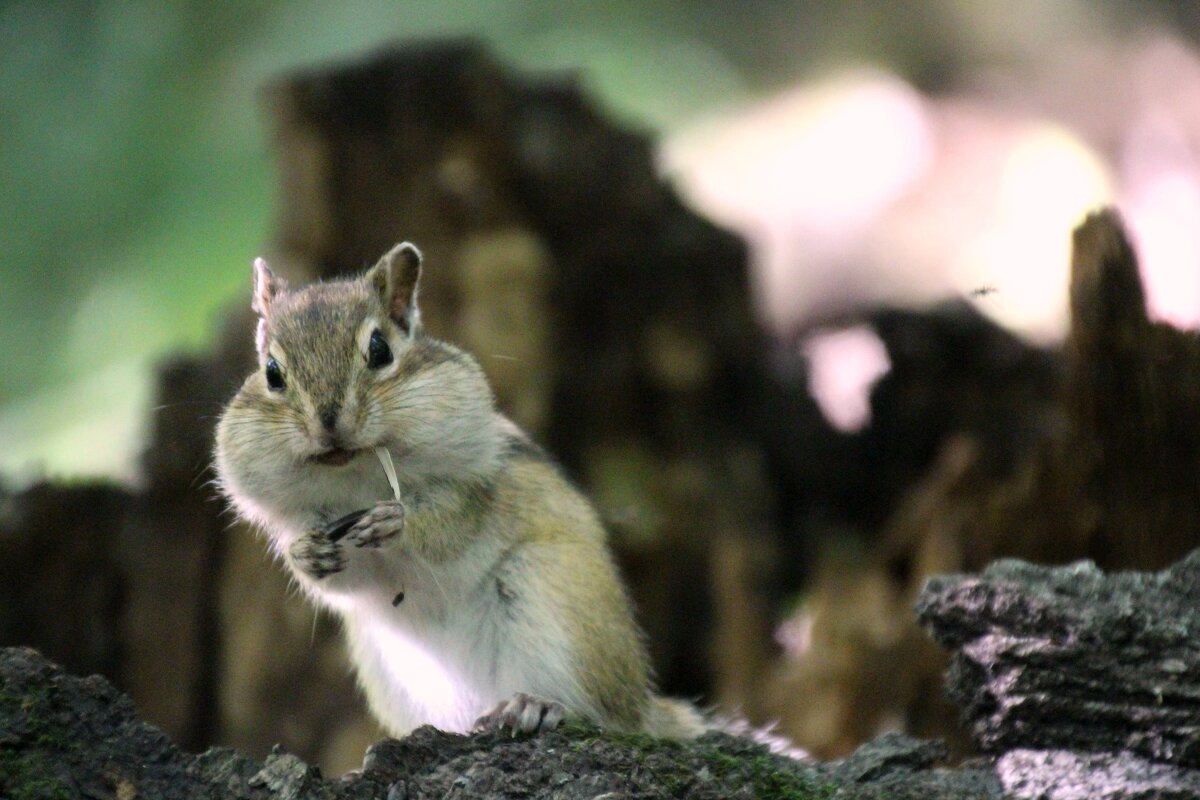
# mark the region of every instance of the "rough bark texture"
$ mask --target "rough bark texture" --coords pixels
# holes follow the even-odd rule
[[[918,606],[919,616],[942,645],[955,652],[948,678],[949,693],[964,711],[977,745],[992,754],[1020,748],[1118,752],[1124,750],[1151,761],[1200,768],[1200,612],[1200,551],[1162,573],[1117,573],[1105,576],[1090,561],[1059,568],[1036,567],[1017,561],[999,561],[978,577],[940,577],[930,580]]]
[[[1105,575],[1090,561],[1057,568],[1039,567],[1016,561],[999,561],[979,576],[936,577],[930,581],[918,604],[918,615],[939,642],[954,653],[948,676],[949,689],[981,750],[997,756],[997,772],[1009,792],[1017,796],[1061,798],[1197,797],[1200,790],[1200,623],[1200,555],[1199,550],[1161,573],[1121,572]]]
[[[187,756],[155,729],[136,720],[131,702],[100,677],[74,678],[27,647],[0,650],[0,796],[23,800],[78,797],[259,798],[630,797],[745,798],[1019,798],[1131,800],[1135,798],[1193,798],[1200,789],[1200,697],[1195,678],[1200,670],[1200,556],[1200,551],[1163,573],[1102,573],[1090,562],[1052,569],[1013,561],[997,563],[980,576],[951,576],[932,580],[917,605],[920,618],[953,653],[950,692],[961,704],[979,746],[988,756],[953,770],[935,766],[948,755],[944,746],[893,735],[881,737],[846,759],[819,765],[773,754],[751,740],[714,732],[690,743],[667,742],[640,735],[606,735],[591,727],[569,724],[559,731],[519,739],[493,733],[459,736],[422,728],[404,740],[382,740],[368,749],[360,772],[333,779],[279,748],[261,762],[224,748]]]
[[[995,798],[996,781],[985,769],[946,771],[931,768],[943,752],[939,747],[893,736],[866,747],[846,761],[817,766],[769,753],[762,745],[718,733],[685,745],[636,736],[610,736],[582,726],[520,739],[496,734],[454,735],[423,727],[404,740],[384,740],[369,748],[359,773],[329,779],[294,755],[277,748],[262,762],[225,748],[190,756],[174,746],[164,734],[136,719],[131,702],[100,677],[82,679],[70,676],[31,649],[0,649],[0,795],[15,800],[58,800],[78,797],[231,800],[347,800],[385,797],[389,800],[459,797],[572,799],[686,797],[701,800],[858,797]]]

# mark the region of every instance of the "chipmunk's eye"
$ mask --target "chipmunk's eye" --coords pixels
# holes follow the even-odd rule
[[[371,335],[368,346],[367,361],[368,367],[372,369],[379,369],[393,362],[393,357],[392,352],[386,340],[379,330],[375,330]]]
[[[277,361],[273,357],[269,357],[266,362],[265,367],[265,375],[268,387],[272,391],[279,392],[285,388],[285,383],[282,371]]]

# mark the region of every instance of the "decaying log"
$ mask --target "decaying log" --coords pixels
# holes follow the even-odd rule
[[[977,576],[949,576],[931,580],[918,605],[920,618],[955,656],[949,682],[986,757],[954,769],[936,767],[947,755],[945,747],[889,733],[842,760],[818,765],[773,754],[749,739],[712,732],[693,742],[666,742],[639,735],[609,735],[577,723],[530,737],[485,732],[463,737],[423,727],[404,740],[382,740],[368,749],[360,771],[334,780],[280,748],[261,761],[224,748],[190,756],[134,716],[132,704],[101,677],[74,678],[30,649],[0,649],[0,795],[17,797],[65,796],[187,798],[418,798],[451,796],[591,798],[603,795],[706,798],[810,797],[883,798],[1013,798],[1122,800],[1195,797],[1200,785],[1200,563],[1200,551],[1162,573],[1101,573],[1090,561],[1053,569],[1006,560]]]
[[[949,771],[932,768],[944,751],[936,745],[894,736],[879,740],[845,761],[817,766],[769,753],[764,746],[720,733],[690,743],[669,743],[642,736],[605,735],[595,728],[576,726],[519,738],[493,732],[462,736],[423,727],[404,740],[383,740],[368,749],[360,771],[340,778],[323,776],[320,770],[278,747],[262,761],[223,747],[195,755],[183,752],[159,731],[137,720],[131,702],[100,677],[73,678],[30,649],[0,649],[0,796],[36,800],[66,797],[149,798],[160,800],[363,800],[370,798],[405,800],[454,797],[587,799],[602,797],[685,797],[700,800],[757,800],[764,797],[921,798],[925,800],[996,799],[998,783],[987,769]]]

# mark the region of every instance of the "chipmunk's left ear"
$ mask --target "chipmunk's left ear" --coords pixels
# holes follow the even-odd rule
[[[274,300],[275,296],[286,289],[286,283],[273,272],[263,258],[259,257],[253,261],[253,278],[252,309],[261,317],[269,316],[271,306]]]
[[[286,289],[286,283],[273,272],[263,258],[259,257],[253,262],[253,279],[252,308],[258,316],[256,335],[256,347],[261,356],[265,358],[269,339],[268,320],[275,297]]]
[[[403,241],[382,257],[379,262],[366,273],[365,278],[369,286],[376,292],[392,320],[411,336],[420,331],[420,317],[417,302],[417,293],[422,261],[420,251],[411,243]]]

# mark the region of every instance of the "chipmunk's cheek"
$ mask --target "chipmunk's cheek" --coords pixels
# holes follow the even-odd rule
[[[374,409],[364,409],[364,413],[361,418],[357,433],[360,443],[366,447],[371,447],[381,445],[380,439],[391,435],[394,425],[388,425],[381,411]]]

